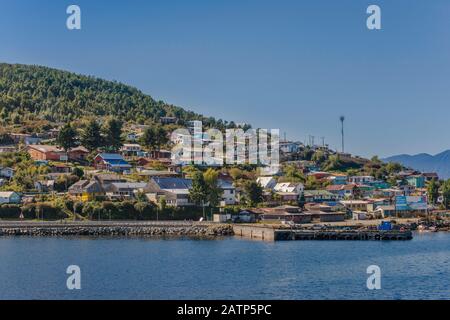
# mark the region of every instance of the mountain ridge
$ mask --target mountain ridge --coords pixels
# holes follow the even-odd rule
[[[404,154],[396,155],[382,159],[383,161],[388,162],[397,162],[407,167],[409,167],[422,172],[436,172],[441,179],[450,179],[450,149],[449,149],[433,155],[426,153],[421,153],[413,155],[408,154]]]

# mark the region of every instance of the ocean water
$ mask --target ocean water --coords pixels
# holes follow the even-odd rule
[[[405,242],[319,241],[294,241],[273,243],[230,238],[211,240],[174,239],[72,238],[0,238],[0,299],[297,299],[450,299],[450,233],[430,233],[426,234],[416,234],[414,240]],[[81,270],[81,290],[68,290],[66,284],[67,277],[66,270],[69,265],[78,265]],[[367,290],[366,281],[369,276],[366,272],[369,265],[378,265],[381,269],[381,290]]]

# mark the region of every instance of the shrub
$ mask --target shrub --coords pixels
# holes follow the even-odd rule
[[[19,219],[21,211],[20,207],[17,205],[0,205],[0,219]]]

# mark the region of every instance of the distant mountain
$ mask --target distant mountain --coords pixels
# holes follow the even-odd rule
[[[441,179],[450,179],[450,150],[434,155],[423,153],[415,155],[408,155],[406,154],[393,156],[382,160],[388,162],[397,162],[407,167],[409,167],[422,172],[436,172]]]

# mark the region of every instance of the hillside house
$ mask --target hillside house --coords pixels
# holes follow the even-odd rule
[[[326,202],[333,202],[337,200],[338,196],[326,190],[306,190],[305,192],[304,190],[304,195],[306,202],[319,202],[317,203]]]
[[[74,161],[86,161],[88,154],[89,156],[89,152],[85,147],[81,146],[79,146],[69,150],[68,154],[69,160]]]
[[[218,184],[222,191],[221,199],[220,204],[221,206],[234,205],[236,204],[236,189],[233,185],[233,184],[228,181],[219,179]]]
[[[261,177],[258,177],[257,179],[257,183],[264,189],[273,189],[276,185],[277,183],[275,179],[271,176],[265,176]]]
[[[160,118],[160,122],[165,125],[172,124],[176,124],[178,120],[176,117],[171,117],[165,116],[167,117],[162,117]]]
[[[106,195],[99,182],[94,180],[93,181],[85,180],[80,180],[69,188],[68,192],[71,197],[77,200],[84,202],[92,201],[96,199],[97,197]]]
[[[110,174],[100,173],[94,175],[94,180],[98,182],[104,190],[106,188],[113,183],[123,183],[127,182],[127,180],[121,176],[117,174]]]
[[[426,182],[430,182],[432,180],[439,181],[439,177],[437,173],[433,172],[429,173],[424,173],[422,174],[424,177],[426,181]]]
[[[413,175],[408,177],[407,176],[406,180],[408,184],[416,188],[424,188],[425,186],[425,177],[422,175]]]
[[[14,176],[14,169],[7,167],[0,167],[0,177],[6,178],[8,179],[12,179]]]
[[[338,196],[338,199],[342,199],[349,198],[353,196],[357,187],[355,184],[350,184],[348,185],[331,185],[326,187],[326,190]]]
[[[30,155],[33,160],[40,161],[68,161],[68,155],[65,151],[60,148],[56,146],[46,145],[27,145],[27,151]]]
[[[17,147],[15,146],[0,146],[0,153],[12,153],[17,151]]]
[[[127,182],[123,183],[113,183],[107,187],[105,191],[108,198],[112,200],[118,199],[121,200],[128,199],[132,199],[136,197],[140,193],[145,193],[148,189],[148,184],[144,182]]]
[[[18,193],[10,191],[6,191],[8,192],[0,192],[0,204],[19,204],[21,201],[21,197]]]
[[[102,170],[114,172],[126,172],[131,170],[132,166],[119,154],[101,153],[96,156],[93,161],[94,167],[98,170]]]
[[[367,212],[369,211],[369,207],[371,203],[370,201],[362,200],[343,200],[339,202],[348,209],[352,211],[362,211]]]
[[[347,175],[332,175],[326,178],[330,181],[332,185],[346,185],[347,183],[348,178]]]
[[[363,185],[369,184],[373,182],[376,179],[372,176],[351,176],[348,178],[348,182],[352,184]]]
[[[134,157],[143,156],[142,147],[138,144],[124,144],[121,149],[121,154],[125,157]]]
[[[166,203],[166,205],[175,207],[190,206],[194,205],[190,199],[190,195],[189,191],[192,185],[192,181],[189,179],[178,178],[164,177],[155,177],[150,180],[148,191],[146,192],[147,198],[151,201],[155,203],[160,203],[163,198]]]

